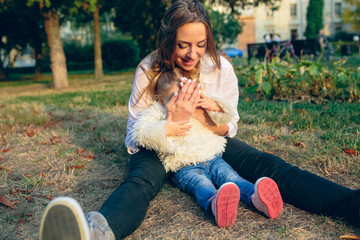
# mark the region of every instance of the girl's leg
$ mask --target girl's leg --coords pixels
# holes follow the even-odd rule
[[[254,207],[258,210],[266,215],[271,218],[275,218],[281,213],[283,206],[283,202],[277,186],[274,181],[267,177],[262,178],[258,179],[255,185],[241,177],[238,173],[233,170],[234,169],[220,157],[217,157],[210,162],[210,175],[213,181],[217,185],[221,185],[226,182],[233,182],[239,187],[240,191],[240,200],[245,203]]]
[[[150,202],[158,193],[169,176],[165,171],[156,153],[153,151],[142,149],[139,152],[131,156],[129,167],[129,174],[125,181],[114,191],[104,203],[99,211],[107,220],[117,239],[121,239],[135,231],[143,221]]]
[[[300,169],[291,165],[280,158],[268,153],[262,152],[236,139],[228,138],[226,149],[223,155],[224,160],[228,163],[243,177],[251,182],[255,182],[259,178],[266,176],[272,178],[277,184],[280,190],[282,196],[285,201],[297,207],[310,212],[324,214],[333,216],[344,217],[351,222],[360,221],[360,190],[355,191],[344,187],[311,173]]]
[[[210,166],[210,175],[213,183],[218,187],[222,185],[227,182],[233,182],[239,187],[240,191],[240,201],[246,204],[250,204],[251,202],[251,198],[254,193],[254,184],[239,176],[239,174],[227,163],[220,157],[221,156],[215,158],[209,162]]]
[[[213,196],[215,196],[216,189],[212,182],[211,182],[210,178],[208,174],[208,166],[204,163],[198,163],[200,164],[187,166],[181,169],[174,174],[173,181],[177,185],[179,189],[194,196],[201,207],[207,211],[210,205]]]
[[[188,166],[178,171],[174,176],[174,182],[181,190],[189,193],[195,196],[199,205],[206,210],[205,211],[214,215],[216,222],[219,227],[226,227],[232,225],[236,221],[237,215],[237,209],[240,195],[238,187],[233,183],[227,183],[222,185],[217,192],[210,179],[209,172],[209,162],[204,163],[200,163],[194,166]]]

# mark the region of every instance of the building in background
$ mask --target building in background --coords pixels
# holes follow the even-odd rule
[[[257,43],[264,42],[263,35],[269,33],[276,33],[280,35],[282,40],[290,40],[292,36],[297,37],[299,39],[305,39],[304,33],[307,25],[306,16],[309,0],[287,0],[285,1],[281,1],[279,9],[275,11],[273,11],[268,7],[262,4],[255,8],[253,7],[249,7],[243,10],[239,20],[245,24],[242,32],[238,37],[238,43],[237,47],[247,53],[247,43]],[[338,32],[349,29],[349,26],[342,24],[341,13],[345,5],[344,1],[338,0],[324,0],[323,18],[324,26],[324,36],[333,36]]]

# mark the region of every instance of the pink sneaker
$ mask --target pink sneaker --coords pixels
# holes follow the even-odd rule
[[[229,182],[222,185],[218,190],[212,201],[211,206],[213,214],[215,217],[218,227],[227,227],[235,223],[237,216],[237,210],[240,198],[240,191],[236,184],[231,182]]]
[[[255,192],[252,197],[252,202],[257,209],[258,210],[263,213],[270,218],[273,219],[279,216],[283,208],[283,201],[281,196],[277,185],[273,179],[266,177],[264,177],[257,180],[255,184]]]

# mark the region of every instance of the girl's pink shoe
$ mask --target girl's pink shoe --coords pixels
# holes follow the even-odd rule
[[[257,180],[255,184],[255,192],[252,198],[252,202],[256,208],[270,218],[273,219],[279,216],[283,208],[283,201],[281,196],[277,185],[273,179],[266,177],[264,177]]]
[[[236,184],[231,182],[229,182],[224,184],[218,189],[216,194],[213,199],[211,204],[213,215],[215,216],[216,222],[219,227],[227,227],[235,223],[237,216],[237,210],[240,198],[240,191]]]

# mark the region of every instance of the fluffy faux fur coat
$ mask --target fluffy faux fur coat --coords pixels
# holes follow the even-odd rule
[[[137,144],[139,146],[150,150],[154,150],[158,153],[159,157],[163,164],[166,171],[176,171],[188,165],[208,161],[225,150],[226,140],[224,137],[215,134],[206,128],[197,120],[193,118],[190,119],[191,128],[186,136],[171,136],[167,137],[165,134],[165,127],[167,115],[167,111],[165,107],[158,102],[154,102],[153,104],[141,112],[133,126],[131,133],[133,139]],[[206,111],[216,125],[221,125],[230,122],[232,118],[230,109],[223,100],[211,98],[223,109],[223,112]]]

